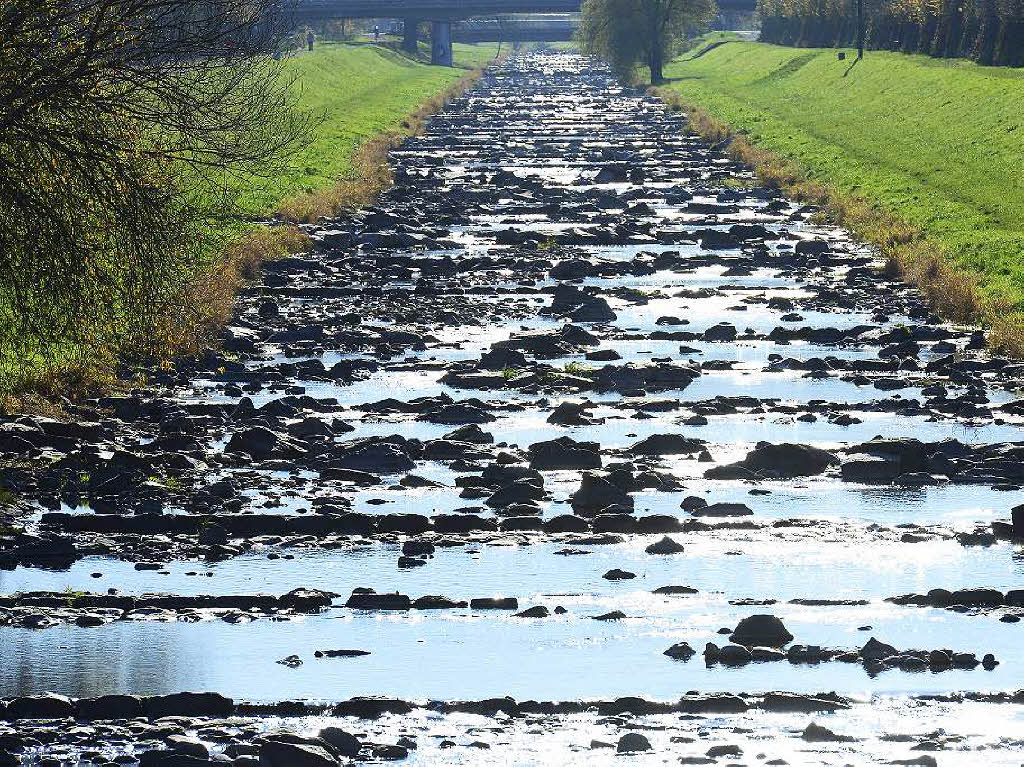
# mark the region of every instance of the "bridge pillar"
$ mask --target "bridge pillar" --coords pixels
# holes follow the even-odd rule
[[[418,50],[418,31],[419,19],[413,18],[406,18],[404,21],[404,37],[402,45],[403,50],[409,53],[416,53]]]
[[[432,49],[431,64],[445,66],[453,66],[452,29],[451,21],[433,21],[431,25],[431,45]]]

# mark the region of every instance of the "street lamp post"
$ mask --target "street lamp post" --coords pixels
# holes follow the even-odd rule
[[[863,0],[857,0],[857,38],[858,60],[863,58],[864,50],[864,30],[863,7]]]

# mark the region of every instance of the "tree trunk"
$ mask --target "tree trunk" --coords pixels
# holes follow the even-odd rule
[[[663,72],[663,52],[660,40],[651,42],[649,66],[651,74],[651,84],[659,84],[664,81]]]
[[[664,31],[665,25],[662,19],[662,14],[666,11],[655,2],[648,12],[650,41],[649,42],[649,64],[652,85],[664,82],[663,71],[665,48]]]

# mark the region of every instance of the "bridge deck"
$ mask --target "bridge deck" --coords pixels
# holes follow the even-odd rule
[[[332,18],[401,18],[452,19],[491,15],[531,13],[574,13],[580,10],[582,0],[297,0],[296,16],[303,21]],[[719,0],[719,7],[730,10],[751,10],[755,8],[756,0]]]

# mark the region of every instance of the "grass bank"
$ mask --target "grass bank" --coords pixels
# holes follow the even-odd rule
[[[418,129],[423,118],[439,108],[473,73],[492,61],[497,51],[497,44],[455,45],[455,67],[430,67],[425,54],[415,59],[389,47],[365,44],[324,44],[312,53],[300,53],[286,61],[286,74],[294,78],[299,108],[325,117],[309,145],[294,154],[281,174],[269,181],[252,181],[242,201],[244,210],[256,216],[278,213],[283,203],[302,195],[316,194],[335,185],[340,178],[358,176],[366,171],[360,164],[359,150],[372,140],[379,140],[382,135],[403,136]]]
[[[429,66],[429,49],[412,58],[388,46],[367,44],[322,44],[312,53],[302,52],[286,59],[287,75],[292,75],[299,108],[323,116],[308,144],[288,159],[286,166],[272,177],[225,178],[225,187],[240,198],[240,217],[223,224],[223,248],[210,256],[167,313],[157,346],[187,354],[204,346],[231,315],[236,290],[254,275],[264,260],[304,249],[309,239],[288,222],[306,221],[369,202],[391,181],[386,152],[406,136],[419,130],[426,118],[473,81],[497,53],[497,44],[455,45],[455,66],[451,68]],[[61,396],[73,397],[119,387],[126,371],[116,373],[117,361],[114,349],[51,349],[31,360],[0,358],[0,410],[50,412]],[[267,228],[256,221],[278,218],[284,225]]]
[[[289,158],[287,165],[272,178],[233,178],[228,182],[241,192],[240,207],[243,215],[253,220],[276,218],[282,225],[271,228],[242,224],[233,240],[192,283],[180,303],[192,310],[181,314],[182,322],[170,321],[165,347],[180,353],[193,352],[206,345],[231,314],[235,291],[253,276],[261,261],[301,249],[308,242],[292,224],[307,222],[370,203],[391,181],[387,152],[408,136],[419,132],[427,118],[472,83],[497,54],[497,44],[455,45],[455,67],[430,67],[428,50],[413,58],[391,46],[339,43],[319,45],[313,53],[302,52],[286,60],[286,75],[293,77],[298,108],[322,117],[310,142]]]
[[[991,342],[1017,354],[1024,353],[1024,115],[1024,71],[981,67],[963,60],[941,60],[895,53],[871,52],[860,62],[838,60],[835,50],[796,49],[749,42],[728,42],[697,55],[685,54],[666,68],[667,85],[658,90],[666,99],[693,111],[695,129],[712,138],[732,138],[732,153],[755,165],[765,180],[799,196],[825,203],[834,217],[883,249],[893,269],[920,285],[935,307],[953,320],[979,320],[992,325]]]

